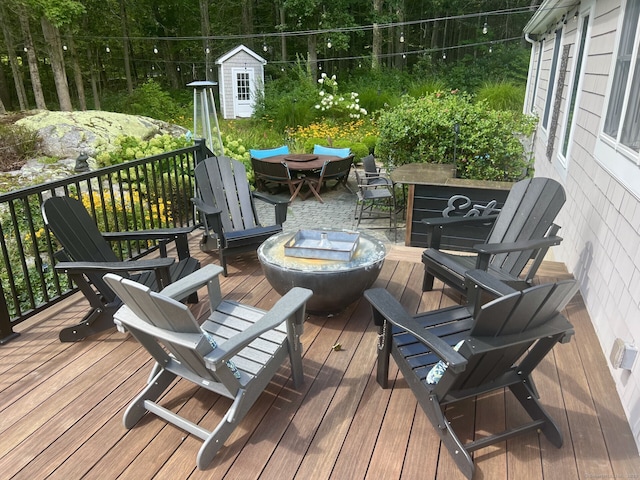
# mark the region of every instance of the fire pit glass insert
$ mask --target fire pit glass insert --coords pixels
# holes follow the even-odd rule
[[[299,230],[284,246],[286,256],[305,258],[347,261],[351,259],[357,247],[360,234],[358,232],[344,231]]]

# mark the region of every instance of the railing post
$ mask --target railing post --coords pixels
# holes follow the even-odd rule
[[[194,167],[196,166],[208,156],[207,153],[206,141],[203,139],[196,139],[194,142],[196,146],[195,155],[195,163]]]
[[[18,336],[19,336],[19,333],[13,331],[12,326],[11,320],[8,309],[5,299],[4,292],[0,282],[0,345],[3,345],[7,343]]]

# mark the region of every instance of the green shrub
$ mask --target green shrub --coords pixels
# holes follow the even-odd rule
[[[536,119],[507,111],[493,110],[483,101],[472,102],[471,96],[454,92],[449,93],[438,93],[416,99],[406,96],[398,107],[382,114],[379,120],[380,135],[376,149],[378,157],[387,164],[399,165],[419,162],[452,163],[455,156],[458,177],[490,180],[511,181],[520,179],[530,164],[518,134],[531,135]],[[455,124],[459,125],[459,135],[457,139],[454,129]]]
[[[102,102],[102,107],[107,110],[134,115],[146,116],[160,120],[173,122],[185,112],[185,106],[179,101],[175,99],[173,95],[163,89],[161,85],[152,79],[151,79],[139,86],[130,94],[115,94],[110,96]]]
[[[490,108],[498,110],[510,110],[516,112],[521,112],[524,102],[525,88],[514,84],[510,82],[499,81],[497,82],[486,82],[478,91],[476,97],[480,101],[485,100]]]

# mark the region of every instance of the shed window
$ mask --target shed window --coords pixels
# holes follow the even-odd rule
[[[640,0],[629,0],[626,5],[625,14],[621,31],[615,69],[604,128],[604,133],[613,138],[615,142],[630,148],[636,152],[640,152],[640,59],[638,41],[639,35]]]

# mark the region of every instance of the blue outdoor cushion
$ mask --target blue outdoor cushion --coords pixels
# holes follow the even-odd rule
[[[313,152],[314,154],[329,155],[337,156],[343,158],[348,157],[351,153],[350,148],[336,148],[328,147],[317,145],[315,145]]]
[[[257,159],[261,159],[273,156],[280,155],[289,154],[289,149],[287,145],[283,145],[283,146],[275,148],[258,150],[254,149],[250,149],[250,157]]]

